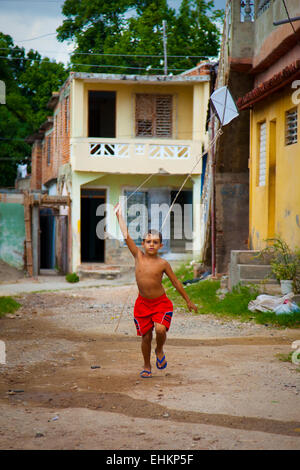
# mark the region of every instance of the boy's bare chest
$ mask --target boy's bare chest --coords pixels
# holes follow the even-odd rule
[[[154,276],[161,277],[164,271],[163,265],[159,260],[147,261],[149,260],[138,259],[136,263],[136,274],[140,276]]]

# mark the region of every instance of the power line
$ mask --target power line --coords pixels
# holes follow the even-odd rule
[[[290,17],[289,12],[286,5],[285,0],[282,0],[283,4],[287,14],[288,19],[295,34],[296,34],[296,31]]]
[[[80,64],[76,63],[71,65],[76,66],[96,67],[101,68],[119,68],[136,70],[140,70],[155,71],[164,70],[163,66],[158,68],[150,66],[144,67],[139,66],[135,67],[124,65],[99,64]],[[36,62],[41,62],[45,59],[34,59],[22,57],[23,58],[17,57],[12,57],[0,56],[0,59],[9,60],[24,60]],[[172,68],[168,69],[171,71],[186,71],[186,69]],[[47,60],[46,63],[59,65],[55,62],[51,62],[49,59],[49,63]]]
[[[34,40],[49,36],[58,34],[56,33],[50,33],[46,34],[32,38],[21,40],[14,40],[17,42],[25,42]]]
[[[75,52],[77,51],[72,52],[64,51],[66,52],[60,51],[38,51],[36,52],[43,53],[65,53],[71,55],[84,55],[115,57],[132,57],[147,58],[145,57],[154,58],[158,58],[162,59],[165,57],[162,55],[136,54],[130,54],[108,53],[85,52]],[[168,55],[168,58],[172,58],[199,59],[209,59],[210,56],[199,56],[189,55],[185,54],[187,55]],[[9,48],[0,48],[0,50],[8,50],[13,51],[16,49]],[[15,46],[15,48],[18,48],[18,46]]]
[[[0,3],[10,3],[14,2],[29,3],[55,3],[57,4],[62,3],[65,1],[63,0],[0,0]]]

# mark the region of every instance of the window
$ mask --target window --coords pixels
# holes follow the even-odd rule
[[[53,150],[57,152],[58,148],[58,118],[56,114],[55,119],[55,150]]]
[[[65,133],[68,134],[69,128],[69,97],[68,95],[65,99],[64,114],[66,115],[64,116],[65,122]]]
[[[266,122],[262,122],[264,123],[259,124],[259,158],[258,177],[258,186],[265,186],[266,182]]]
[[[136,131],[135,129],[136,136],[153,137],[172,137],[172,95],[139,94],[136,94],[136,106],[135,117],[136,115],[135,123]]]
[[[47,142],[47,164],[50,165],[51,159],[51,137],[48,137]]]
[[[129,234],[134,240],[136,244],[141,245],[143,236],[148,229],[148,192],[144,191],[138,191],[133,195],[133,191],[128,191],[124,191],[124,195],[127,199],[127,225]]]
[[[298,121],[297,114],[297,108],[293,108],[293,109],[286,112],[285,133],[285,143],[286,145],[290,145],[296,143],[297,143],[297,119]]]
[[[116,113],[115,109],[116,105],[116,92],[96,91],[89,91],[88,98],[88,137],[94,137],[115,138],[115,129]]]

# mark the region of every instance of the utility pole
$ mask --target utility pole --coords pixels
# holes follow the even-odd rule
[[[164,75],[167,75],[167,44],[166,27],[166,20],[163,20],[163,39],[164,57]]]

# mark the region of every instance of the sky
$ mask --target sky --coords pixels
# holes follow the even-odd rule
[[[57,61],[67,63],[69,58],[69,54],[74,47],[66,42],[61,43],[56,40],[56,28],[62,24],[64,17],[61,12],[61,8],[65,0],[0,0],[0,31],[5,34],[9,34],[13,38],[15,45],[23,46],[27,51],[32,48],[40,52],[41,56],[46,56]],[[226,0],[214,0],[215,8],[225,8]],[[168,0],[169,5],[174,8],[178,8],[182,0]]]

